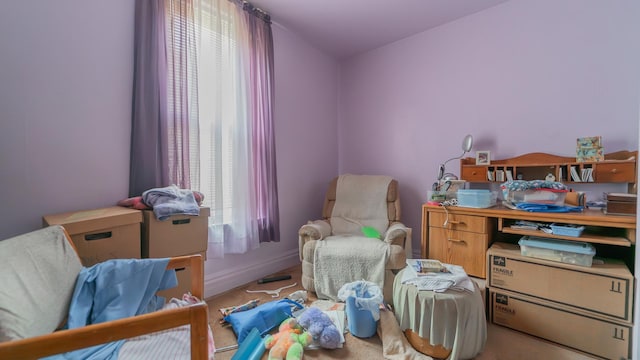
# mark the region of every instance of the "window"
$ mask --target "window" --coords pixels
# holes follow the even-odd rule
[[[167,0],[166,15],[167,61],[167,115],[173,125],[166,129],[169,140],[169,161],[184,166],[170,166],[169,179],[188,179],[190,188],[205,193],[204,205],[211,207],[210,228],[210,254],[214,257],[227,253],[242,253],[258,247],[261,241],[278,241],[277,191],[271,110],[273,52],[270,27],[263,17],[255,17],[256,10],[247,4],[226,0],[204,0],[191,2]],[[260,31],[261,26],[249,25],[255,22],[268,30],[267,42],[263,33],[257,34],[250,31]],[[271,47],[262,48],[264,43]]]

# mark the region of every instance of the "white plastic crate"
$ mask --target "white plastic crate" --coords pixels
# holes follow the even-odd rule
[[[536,258],[589,267],[592,267],[592,259],[596,252],[594,247],[589,243],[565,240],[554,239],[529,236],[523,236],[519,241],[520,249],[522,255]]]

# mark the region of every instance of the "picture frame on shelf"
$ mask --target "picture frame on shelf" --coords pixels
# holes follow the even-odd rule
[[[491,161],[490,151],[476,151],[476,165],[490,165]]]

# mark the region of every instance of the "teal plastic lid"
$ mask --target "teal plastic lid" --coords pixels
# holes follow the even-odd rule
[[[472,195],[479,194],[479,195],[486,194],[490,194],[490,190],[482,189],[460,189],[456,191],[460,194],[468,195]]]
[[[528,236],[524,236],[518,241],[519,245],[562,251],[590,255],[595,255],[596,252],[594,247],[588,243],[576,241],[568,241],[556,239]]]

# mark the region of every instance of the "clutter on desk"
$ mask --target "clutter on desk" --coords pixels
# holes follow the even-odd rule
[[[533,180],[529,181],[523,180],[513,180],[500,184],[503,194],[503,199],[515,204],[522,203],[532,203],[547,204],[559,206],[564,205],[566,196],[570,189],[561,182],[541,180]]]
[[[539,230],[551,234],[552,230],[548,223],[528,221],[524,220],[518,220],[509,226],[511,229],[520,230],[527,230],[534,231]]]

